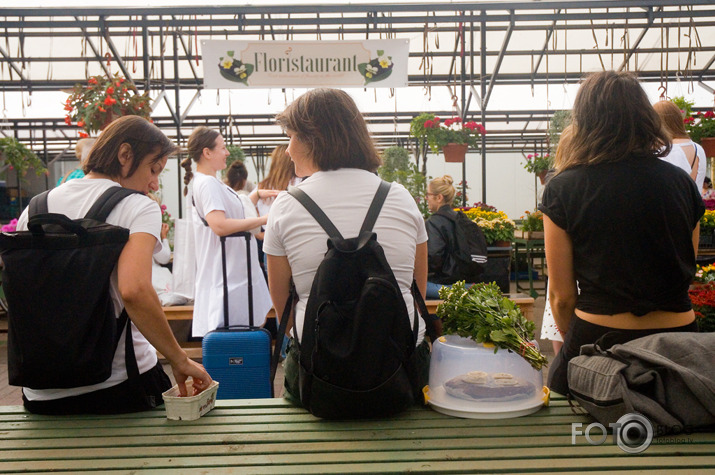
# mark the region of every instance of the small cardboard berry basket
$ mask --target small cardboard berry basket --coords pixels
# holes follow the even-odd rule
[[[191,396],[181,397],[179,391],[177,384],[162,394],[166,410],[167,418],[173,420],[195,420],[207,413],[215,406],[217,390],[219,383],[213,380],[209,387],[196,396]],[[191,387],[191,380],[188,380],[186,384],[189,391]]]

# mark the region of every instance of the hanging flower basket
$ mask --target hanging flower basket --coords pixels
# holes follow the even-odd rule
[[[467,150],[468,150],[468,145],[464,144],[448,143],[442,147],[443,155],[444,153],[445,162],[449,162],[458,163],[464,162]]]
[[[703,148],[705,152],[706,157],[710,158],[715,156],[715,137],[706,137],[701,139],[701,143],[700,143]]]
[[[545,183],[545,179],[548,172],[549,171],[546,170],[539,172],[537,175],[539,179],[541,184],[544,185]]]
[[[86,137],[89,133],[102,130],[114,119],[127,115],[135,115],[149,119],[151,112],[151,100],[147,93],[140,94],[134,84],[123,77],[118,73],[111,77],[98,75],[89,78],[86,84],[76,84],[72,93],[66,100],[64,108],[67,112],[65,122],[69,125],[74,123],[86,132],[80,132],[80,137]]]

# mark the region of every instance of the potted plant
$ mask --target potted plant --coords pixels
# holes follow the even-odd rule
[[[536,210],[533,212],[525,211],[525,215],[521,217],[521,227],[518,231],[519,236],[525,239],[544,239],[544,233],[543,212]]]
[[[542,155],[538,154],[531,154],[527,155],[524,167],[528,172],[533,173],[539,177],[541,183],[544,184],[547,171],[552,167],[551,159],[549,154]]]
[[[384,181],[400,183],[408,190],[415,200],[421,212],[425,217],[430,216],[425,197],[426,187],[426,178],[418,169],[414,163],[410,162],[409,153],[406,149],[397,146],[387,148],[382,151],[383,165],[378,168],[378,174]]]
[[[226,147],[229,152],[229,155],[226,160],[226,168],[221,171],[222,178],[225,178],[228,170],[233,162],[237,161],[245,162],[245,153],[240,146],[235,145],[231,144],[227,144]]]
[[[713,233],[715,230],[715,210],[706,210],[700,220],[700,236],[699,247],[711,247],[713,244]]]
[[[692,140],[700,144],[704,149],[706,157],[715,157],[715,113],[712,109],[703,113],[700,112],[693,116],[686,117],[684,120],[687,131]]]
[[[694,284],[698,284],[700,285],[715,282],[715,264],[710,264],[704,266],[696,265],[696,272],[693,281]]]
[[[450,287],[444,287],[438,292],[443,301],[437,308],[436,314],[442,321],[444,334],[452,334],[471,339],[478,343],[494,345],[496,353],[500,349],[505,349],[521,355],[534,369],[540,370],[549,363],[547,359],[533,343],[535,324],[525,318],[515,303],[504,296],[495,283],[478,283],[468,288],[461,280]]]
[[[16,171],[18,177],[22,179],[27,172],[29,168],[33,168],[37,176],[49,173],[45,167],[43,162],[38,158],[36,154],[16,139],[12,137],[0,138],[0,159],[4,164],[5,169]]]
[[[478,207],[465,211],[465,215],[479,225],[484,234],[487,244],[491,246],[504,247],[510,247],[513,239],[516,226],[513,220],[509,219],[507,215],[501,211],[488,211]]]
[[[425,138],[432,151],[436,154],[441,148],[445,156],[445,162],[462,162],[469,146],[476,147],[479,137],[487,132],[481,124],[473,121],[463,122],[461,118],[456,117],[443,121],[433,114],[424,113],[412,119],[410,127],[410,134],[415,137]]]
[[[710,282],[704,285],[692,288],[689,293],[693,308],[695,312],[699,332],[715,332],[715,283]]]
[[[76,84],[73,91],[67,99],[64,107],[67,112],[65,122],[69,125],[74,123],[86,132],[80,132],[80,137],[86,137],[89,133],[101,130],[113,120],[124,115],[136,115],[149,119],[151,112],[151,100],[147,92],[140,94],[133,83],[116,73],[111,77],[98,75],[90,77],[86,84]]]
[[[715,112],[711,110],[704,112],[699,112],[694,115],[692,113],[692,109],[694,102],[686,100],[683,96],[672,98],[672,102],[676,104],[681,110],[683,114],[685,127],[688,134],[693,141],[699,143],[703,148],[707,157],[715,157]]]

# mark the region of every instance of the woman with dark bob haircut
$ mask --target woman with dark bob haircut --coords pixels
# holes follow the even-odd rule
[[[324,88],[309,91],[298,98],[276,117],[290,139],[287,152],[295,168],[295,174],[306,179],[298,185],[323,211],[345,238],[357,236],[370,204],[381,181],[375,172],[381,162],[363,118],[352,98],[344,91]],[[306,305],[316,271],[327,250],[327,234],[302,205],[288,193],[281,193],[272,205],[265,234],[264,251],[267,256],[269,287],[276,314],[281,316],[293,278],[299,298],[295,311],[295,329],[301,336]],[[420,321],[416,355],[425,385],[429,363],[429,346],[423,339],[425,328],[424,322],[414,314],[413,300],[410,289],[414,277],[424,296],[427,277],[427,236],[424,221],[413,198],[403,186],[393,182],[373,229],[397,280],[411,320],[416,317]],[[285,370],[285,389],[298,402],[297,367],[297,350],[290,342]]]
[[[140,191],[121,200],[108,216],[105,222],[129,229],[129,238],[120,255],[110,287],[114,308],[117,317],[125,308],[131,321],[133,347],[139,376],[128,379],[125,355],[126,330],[121,336],[114,356],[111,375],[106,381],[89,386],[61,389],[37,389],[23,388],[23,401],[29,412],[49,414],[94,413],[120,413],[146,410],[162,403],[162,393],[171,387],[171,383],[157,359],[157,350],[165,356],[170,364],[182,395],[187,395],[186,383],[187,377],[193,377],[193,393],[197,394],[211,384],[211,378],[201,365],[191,360],[176,341],[163,313],[159,299],[152,285],[152,253],[160,245],[161,213],[158,204],[145,194],[159,189],[159,176],[166,164],[168,156],[178,149],[160,130],[145,119],[135,116],[126,116],[113,121],[102,133],[93,147],[84,169],[86,176],[82,179],[71,180],[52,190],[48,197],[49,212],[63,214],[72,219],[83,218],[96,200],[108,189],[119,186]],[[27,229],[28,213],[25,209],[18,223],[18,229]]]
[[[648,98],[634,75],[623,72],[604,71],[592,75],[581,84],[573,109],[572,136],[556,159],[556,174],[546,186],[540,208],[544,213],[546,257],[549,270],[549,297],[556,324],[565,342],[551,365],[548,384],[552,390],[564,394],[568,392],[567,371],[568,361],[578,355],[581,345],[592,343],[611,331],[607,341],[620,343],[658,332],[697,331],[688,291],[694,273],[700,218],[704,211],[699,191],[688,174],[659,158],[668,153],[670,140]]]

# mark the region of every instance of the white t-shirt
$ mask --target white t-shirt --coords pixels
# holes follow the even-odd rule
[[[216,177],[195,172],[193,180],[193,190],[192,223],[195,238],[196,276],[194,314],[192,330],[193,336],[203,336],[208,332],[224,325],[223,310],[223,301],[224,297],[221,248],[220,238],[208,226],[204,225],[202,219],[212,211],[223,211],[228,219],[245,219],[244,207],[237,194],[229,187],[222,183]],[[229,324],[234,325],[248,325],[248,288],[245,238],[235,237],[226,239],[227,276],[229,299]],[[272,305],[266,282],[258,261],[256,239],[251,235],[251,257],[254,315],[254,326],[262,326],[266,316]]]
[[[264,253],[275,256],[287,256],[299,298],[296,308],[296,330],[302,334],[305,309],[315,273],[327,249],[327,234],[301,204],[287,193],[281,193],[274,202],[269,215],[264,241]],[[411,319],[415,318],[411,286],[413,280],[416,245],[428,241],[424,220],[409,192],[401,185],[393,183],[373,229],[391,267],[402,292]],[[297,186],[305,192],[315,201],[345,238],[357,236],[370,204],[380,183],[380,178],[369,172],[358,169],[342,169],[334,171],[319,171]],[[424,337],[425,324],[419,316],[419,344]]]
[[[275,197],[270,197],[264,198],[258,200],[256,207],[260,216],[264,216],[268,215],[272,205],[275,201]],[[297,185],[302,182],[303,178],[295,177],[290,180],[288,187]]]
[[[121,186],[117,183],[107,179],[93,179],[86,178],[69,181],[52,190],[48,197],[48,211],[52,213],[61,213],[72,219],[83,218],[94,203],[104,191],[113,186]],[[134,194],[120,201],[107,218],[106,222],[129,229],[130,233],[147,233],[157,238],[155,252],[160,249],[160,240],[161,212],[158,204],[143,194]],[[79,395],[114,386],[128,379],[125,363],[125,331],[122,332],[112,364],[112,373],[108,380],[94,385],[64,389],[52,389],[36,390],[24,387],[23,391],[28,400],[50,400]],[[152,369],[157,363],[156,351],[132,323],[132,335],[135,354],[140,374]],[[118,290],[118,280],[116,266],[111,276],[110,291],[117,317],[121,312],[124,305]],[[26,208],[18,221],[18,230],[27,230],[28,211]]]
[[[706,173],[707,161],[703,148],[691,141],[687,142],[673,143],[671,151],[668,156],[662,157],[662,159],[682,169],[690,175],[692,168],[691,164],[693,160],[689,160],[688,157],[692,157],[693,146],[699,158],[697,176],[696,174],[695,183],[701,191]]]

